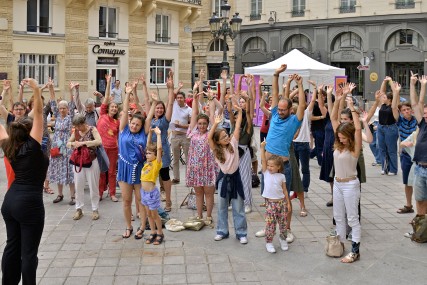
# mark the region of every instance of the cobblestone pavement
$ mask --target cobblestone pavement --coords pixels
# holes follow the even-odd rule
[[[69,192],[66,188],[64,201],[55,205],[51,202],[57,195],[44,194],[46,213],[46,222],[39,251],[38,284],[79,284],[235,284],[403,284],[426,284],[427,248],[425,244],[415,244],[402,235],[411,229],[409,223],[413,214],[397,214],[396,210],[404,204],[404,193],[400,173],[396,176],[384,176],[380,174],[380,167],[371,165],[373,158],[368,146],[364,146],[368,182],[362,186],[362,225],[361,260],[353,264],[340,264],[339,259],[329,258],[324,253],[325,238],[332,228],[332,209],[325,206],[330,197],[329,184],[318,180],[319,170],[316,159],[310,161],[312,179],[306,203],[308,217],[299,217],[298,199],[293,201],[294,209],[292,221],[292,230],[296,237],[295,241],[289,245],[289,252],[280,251],[277,236],[274,242],[278,251],[275,255],[266,252],[264,238],[255,238],[255,232],[264,227],[263,214],[265,209],[258,206],[262,203],[260,188],[253,189],[254,203],[253,212],[247,215],[249,244],[242,245],[235,239],[231,228],[230,238],[219,242],[213,240],[216,230],[206,227],[199,232],[185,231],[175,233],[165,231],[165,241],[161,246],[146,245],[140,240],[121,238],[125,228],[121,203],[114,203],[105,197],[100,204],[100,220],[91,221],[88,190],[86,190],[84,217],[78,221],[71,220],[75,209],[69,205]],[[182,182],[173,187],[173,209],[170,216],[183,221],[196,215],[195,211],[178,207],[189,191]],[[0,162],[0,200],[3,200],[6,187],[4,165]],[[0,252],[4,249],[6,238],[4,222],[0,220]],[[181,180],[185,182],[183,169],[181,165]],[[134,228],[138,228],[138,220],[133,223]],[[349,241],[345,248],[352,247]]]

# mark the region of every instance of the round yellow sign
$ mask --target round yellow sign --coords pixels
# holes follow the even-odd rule
[[[378,79],[378,74],[374,72],[370,73],[370,79],[372,82],[376,82]]]

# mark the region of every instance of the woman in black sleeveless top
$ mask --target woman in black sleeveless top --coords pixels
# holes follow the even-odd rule
[[[34,118],[22,118],[10,123],[7,132],[4,127],[0,125],[0,144],[15,173],[15,179],[6,193],[1,210],[6,225],[7,235],[7,241],[2,258],[2,284],[19,284],[22,273],[23,285],[36,284],[36,271],[38,263],[37,253],[44,226],[45,212],[43,202],[43,185],[48,165],[48,159],[44,154],[41,147],[43,132],[42,100],[37,81],[33,79],[24,79],[24,83],[34,90]]]

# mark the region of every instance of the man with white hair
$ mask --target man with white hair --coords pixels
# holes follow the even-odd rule
[[[77,83],[75,90],[76,90],[74,99],[77,109],[78,113],[83,115],[86,119],[86,123],[90,126],[94,126],[96,127],[99,117],[99,106],[97,109],[95,105],[95,100],[91,98],[86,99],[84,104],[81,102],[79,94],[79,86]]]

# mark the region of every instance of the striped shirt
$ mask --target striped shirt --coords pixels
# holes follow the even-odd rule
[[[403,141],[416,130],[417,126],[417,121],[415,117],[413,115],[410,120],[405,119],[402,115],[400,115],[397,123],[398,129],[399,127],[399,132],[400,140]]]

